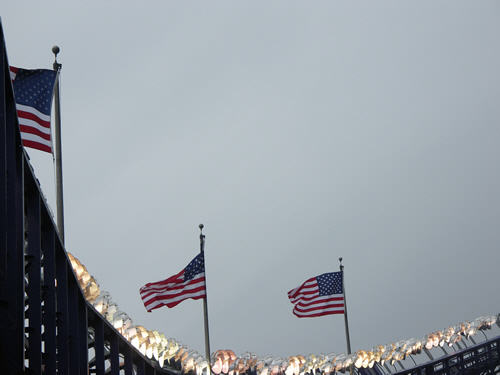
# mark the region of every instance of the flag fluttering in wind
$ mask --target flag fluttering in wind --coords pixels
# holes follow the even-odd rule
[[[10,67],[10,75],[13,85],[22,142],[24,146],[33,148],[50,153],[52,153],[52,146],[50,122],[51,107],[54,87],[56,80],[57,72],[45,69],[28,70],[14,67]]]
[[[150,312],[154,309],[164,306],[171,308],[175,306],[186,299],[200,299],[206,297],[205,273],[204,258],[204,253],[200,252],[186,267],[177,274],[165,280],[156,282],[148,283],[140,289],[141,298],[147,311]]]
[[[313,317],[334,314],[344,314],[344,297],[342,271],[337,272],[327,273],[306,280],[303,284],[289,291],[287,296],[294,305],[293,314],[300,318]]]

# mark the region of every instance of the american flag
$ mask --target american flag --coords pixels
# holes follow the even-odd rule
[[[13,85],[22,142],[24,146],[33,148],[47,152],[52,153],[52,147],[50,123],[50,117],[53,91],[57,73],[52,70],[43,69],[29,70],[10,66],[10,75]]]
[[[165,280],[156,282],[148,283],[140,289],[141,298],[147,311],[150,312],[154,309],[164,306],[171,308],[175,306],[186,299],[198,299],[206,297],[205,277],[204,256],[202,251],[182,270],[177,274]]]
[[[301,285],[293,289],[288,292],[288,297],[294,306],[293,310],[293,314],[300,318],[311,317],[315,317],[333,314],[344,314],[344,299],[342,273],[340,270],[339,272],[325,273],[307,280]]]

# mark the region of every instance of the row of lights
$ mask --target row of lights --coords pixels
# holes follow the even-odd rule
[[[182,363],[194,355],[185,347],[181,345],[174,339],[166,338],[165,335],[154,330],[149,330],[142,326],[138,325],[134,325],[132,319],[124,312],[119,309],[117,304],[113,302],[109,293],[105,291],[101,291],[98,283],[89,273],[86,268],[78,259],[68,252],[68,256],[77,279],[85,297],[104,318],[126,339],[140,352],[149,359],[155,359],[162,368],[165,362],[176,361]]]
[[[480,331],[491,329],[495,323],[500,324],[499,316],[486,316],[478,318],[471,322],[464,322],[446,329],[433,332],[420,339],[412,339],[400,341],[386,345],[380,345],[368,351],[362,350],[349,355],[345,354],[310,355],[306,357],[300,355],[288,357],[287,359],[268,357],[261,359],[248,354],[238,357],[230,350],[217,352],[212,357],[212,370],[216,375],[221,374],[237,375],[245,373],[250,370],[255,371],[260,375],[274,375],[283,374],[287,375],[313,373],[318,370],[325,374],[329,374],[333,372],[343,372],[353,365],[357,368],[371,368],[377,363],[381,365],[389,362],[392,366],[397,361],[401,361],[414,354],[418,354],[424,349],[429,350],[433,348],[447,346],[451,347],[466,338],[468,339]]]
[[[457,325],[433,332],[420,339],[412,339],[400,341],[386,345],[379,345],[370,350],[361,350],[350,355],[330,353],[326,355],[292,356],[285,359],[272,357],[259,358],[254,354],[246,353],[238,357],[232,350],[219,350],[212,354],[210,362],[212,372],[217,375],[224,374],[235,375],[244,374],[250,371],[255,372],[259,375],[302,375],[319,371],[327,375],[333,372],[344,372],[352,366],[359,368],[371,368],[377,363],[381,365],[388,363],[393,365],[397,361],[402,361],[411,355],[420,353],[424,349],[429,350],[433,348],[447,346],[451,347],[466,338],[470,338],[480,331],[490,329],[495,323],[500,325],[499,316],[488,316],[478,318],[471,322],[464,322]],[[124,337],[146,357],[157,361],[162,368],[166,361],[170,364],[174,361],[181,364],[181,369],[185,372],[193,371],[198,375],[208,374],[209,366],[204,356],[193,350],[189,350],[174,339],[167,338],[161,333],[147,329],[142,326],[135,326],[127,314],[119,310],[117,305],[111,299],[109,293],[100,290],[98,283],[88,272],[85,266],[74,256],[67,253],[81,288],[86,298],[105,319],[109,321],[120,334]]]

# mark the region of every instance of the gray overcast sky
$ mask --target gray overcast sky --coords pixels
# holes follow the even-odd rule
[[[346,351],[342,316],[296,319],[285,293],[313,275],[338,269],[338,256],[344,256],[352,349],[368,349],[375,345],[422,335],[457,322],[499,312],[498,288],[500,197],[500,125],[500,2],[496,1],[296,1],[126,2],[122,1],[52,2],[5,2],[1,11],[10,64],[26,68],[51,67],[53,43],[61,46],[64,182],[67,249],[77,256],[134,322],[162,332],[203,353],[202,302],[189,300],[174,308],[146,313],[138,294],[139,286],[178,273],[198,252],[198,223],[205,223],[207,239],[206,256],[212,348],[280,355]],[[51,156],[32,149],[29,153],[54,212],[54,181]]]

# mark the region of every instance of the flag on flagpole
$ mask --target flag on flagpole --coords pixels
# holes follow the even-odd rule
[[[288,297],[294,306],[293,310],[293,314],[300,318],[313,317],[334,314],[344,314],[344,297],[343,290],[342,271],[339,272],[325,273],[307,280],[301,285],[293,289],[288,292]]]
[[[28,70],[10,66],[10,75],[13,85],[20,130],[22,142],[24,146],[33,148],[50,153],[52,153],[52,145],[50,123],[50,116],[54,85],[56,80],[57,72],[50,70],[44,69]]]
[[[186,299],[198,299],[206,297],[204,255],[201,251],[186,267],[177,274],[165,280],[156,282],[148,283],[140,288],[140,294],[146,310],[150,312],[154,309],[164,306],[171,308],[175,306]]]

